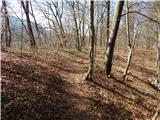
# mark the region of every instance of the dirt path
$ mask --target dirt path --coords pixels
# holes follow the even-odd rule
[[[77,53],[74,51],[65,51],[60,54],[47,52],[31,54],[26,54],[21,58],[16,54],[12,54],[2,53],[2,118],[10,120],[14,117],[18,119],[57,119],[64,120],[68,119],[77,120],[97,120],[95,119],[104,120],[117,120],[138,119],[143,120],[150,119],[155,112],[156,106],[159,102],[160,98],[160,94],[148,85],[146,81],[148,80],[146,76],[142,74],[140,75],[135,72],[147,72],[132,65],[134,69],[133,74],[129,76],[129,81],[122,83],[118,80],[122,69],[114,68],[116,72],[114,77],[109,79],[104,76],[106,75],[95,70],[94,80],[90,82],[84,81],[84,77],[87,70],[87,61],[88,53],[86,52]],[[120,63],[124,66],[125,62],[120,60],[118,57],[115,57],[115,64]],[[96,61],[100,63],[103,61],[103,55],[99,54],[100,59]],[[139,77],[143,77],[142,81]]]

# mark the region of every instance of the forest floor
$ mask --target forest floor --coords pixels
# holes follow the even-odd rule
[[[121,82],[121,78],[126,65],[127,55],[127,51],[115,51],[113,66],[113,74],[111,78],[107,78],[104,73],[103,67],[104,59],[104,51],[100,50],[97,50],[96,55],[96,62],[93,79],[92,81],[88,81],[84,80],[85,74],[88,68],[88,51],[84,50],[81,53],[73,50],[54,51],[46,50],[40,51],[29,52],[24,53],[20,58],[20,54],[11,52],[10,53],[4,52],[1,53],[1,70],[2,82],[1,80],[2,88],[1,96],[2,104],[1,106],[2,110],[2,120],[74,120],[146,120],[150,120],[154,114],[157,106],[160,102],[160,92],[156,91],[150,84],[150,81],[154,80],[156,71],[155,67],[156,55],[154,52],[148,52],[144,50],[136,50],[130,67],[129,74],[126,81]]]

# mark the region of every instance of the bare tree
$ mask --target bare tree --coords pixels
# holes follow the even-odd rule
[[[123,77],[123,81],[124,81],[127,75],[131,61],[132,57],[132,53],[135,45],[135,42],[137,35],[139,32],[140,26],[139,28],[139,23],[136,17],[136,20],[134,22],[133,34],[133,38],[131,42],[131,38],[130,33],[129,27],[130,29],[129,22],[129,16],[130,15],[126,14],[126,30],[127,36],[128,46],[127,44],[129,51],[127,62],[126,69],[124,71]],[[129,0],[126,0],[126,12],[128,13],[129,12],[128,1]]]
[[[21,34],[21,42],[20,49],[21,55],[20,55],[22,58],[23,46],[23,20],[21,23],[22,23]],[[21,19],[24,20],[23,19],[22,6],[21,7]]]
[[[109,29],[110,24],[109,26],[110,22],[110,0],[106,0],[106,9],[107,7],[106,11],[107,21],[106,20],[107,26],[106,24],[107,28],[107,32],[105,33],[107,33],[106,46],[107,47],[109,39],[109,34],[110,30],[109,32],[110,27]],[[106,49],[107,49],[107,48],[106,47]]]
[[[92,78],[93,71],[94,57],[94,51],[95,39],[95,35],[94,20],[94,1],[92,0],[90,2],[90,22],[91,36],[90,50],[89,55],[89,68],[85,79],[88,80]]]
[[[153,8],[154,6],[155,14],[155,18],[152,18],[155,19],[156,17],[157,21],[156,19],[157,22],[155,22],[159,24],[156,24],[157,28],[157,32],[158,30],[157,35],[157,58],[156,62],[157,64],[156,65],[157,69],[157,73],[156,77],[158,77],[153,81],[151,82],[151,86],[152,85],[158,90],[160,90],[160,23],[158,21],[160,20],[160,2],[158,1],[154,1],[152,5]]]
[[[96,19],[95,32],[95,52],[96,50],[96,45],[99,38],[99,23],[100,13],[101,11],[100,10],[101,6],[100,8],[101,2],[102,1],[97,1],[95,2],[96,4],[97,9],[95,9],[96,13]]]
[[[159,90],[160,90],[160,24],[158,24],[158,40],[157,53],[157,64],[158,62],[157,67],[157,85],[156,85]],[[160,20],[160,5],[159,7],[160,3],[158,0],[156,3],[158,5],[157,10],[158,15],[156,16],[158,16],[158,20]]]
[[[82,6],[82,34],[81,47],[84,46],[85,42],[85,19],[86,15],[85,17],[86,13],[86,8],[87,4],[86,6],[87,2],[86,0]]]
[[[66,47],[66,42],[67,42],[65,38],[66,38],[65,33],[64,25],[63,25],[62,21],[64,5],[64,1],[57,1],[51,0],[40,2],[35,0],[35,2],[38,7],[40,11],[44,16],[46,20],[47,18],[49,25],[49,27],[51,31],[56,33],[56,37],[57,37],[59,41],[58,41],[60,46],[63,48]]]
[[[76,7],[79,9],[79,4],[78,0],[76,3],[74,0],[72,1],[66,1],[70,7],[73,14],[73,18],[75,26],[75,30],[76,34],[75,37],[76,35],[75,39],[76,43],[76,49],[79,51],[81,51],[80,38],[81,26],[80,28],[81,22],[81,21],[82,20],[78,19]],[[78,16],[79,14],[79,10],[78,11]],[[79,26],[78,24],[79,21]]]
[[[123,9],[124,1],[118,1],[116,5],[116,7],[113,19],[112,27],[111,32],[108,43],[106,47],[105,62],[105,71],[107,75],[109,75],[111,71],[112,67],[112,61],[114,50],[115,43],[119,27],[121,15]]]
[[[32,49],[36,47],[36,44],[34,36],[32,29],[31,23],[29,15],[29,1],[27,0],[26,2],[25,0],[25,4],[23,0],[22,0],[21,3],[22,6],[26,16],[27,24],[28,29],[28,33],[30,37],[31,49],[32,47]]]
[[[157,53],[157,80],[156,80],[152,83],[159,91],[160,89],[160,24],[159,27],[158,32],[159,30],[158,40]]]
[[[10,47],[11,43],[11,31],[10,27],[9,18],[7,7],[6,1],[2,1],[2,6],[1,11],[3,15],[4,19],[4,21],[3,19],[4,25],[2,27],[3,29],[1,34],[2,36],[3,39],[4,37],[6,44],[6,48],[9,47]]]
[[[32,2],[30,1],[29,0],[30,4],[31,12],[30,12],[34,20],[35,27],[38,35],[38,40],[39,38],[40,45],[42,45],[42,40],[40,35],[40,31],[38,25],[36,18],[34,14],[34,11],[32,6]]]

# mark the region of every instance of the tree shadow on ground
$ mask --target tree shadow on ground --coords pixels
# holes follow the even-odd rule
[[[19,119],[25,120],[34,119],[32,120],[41,119],[58,119],[64,114],[65,110],[61,109],[66,100],[62,98],[65,96],[65,91],[64,87],[68,85],[58,74],[50,73],[44,73],[48,71],[43,71],[43,69],[45,68],[36,66],[24,64],[15,64],[11,65],[9,62],[2,61],[2,75],[7,77],[6,78],[2,78],[2,119],[9,120],[21,120]],[[41,73],[38,69],[41,69],[42,71]],[[40,72],[36,74],[36,71]],[[67,104],[65,107],[67,108]]]
[[[127,83],[127,81],[125,82],[119,79],[116,78],[118,77],[113,76],[112,77],[114,81],[119,83],[119,84],[123,85],[127,88],[131,89],[131,91],[129,92],[131,92],[135,95],[142,95],[156,100],[159,99],[155,96],[150,94],[138,89],[134,87],[130,84]],[[137,77],[136,79],[138,79]],[[148,84],[147,83],[147,85],[148,85]]]
[[[138,91],[134,88],[130,86],[119,81],[115,80],[115,83],[119,83],[122,84],[126,86],[125,89],[124,88],[123,90],[121,85],[116,85],[116,87],[112,84],[108,84],[108,81],[107,83],[102,81],[99,79],[96,79],[92,80],[88,83],[90,83],[94,86],[95,84],[95,88],[97,86],[101,88],[111,92],[112,93],[116,96],[118,97],[122,97],[125,101],[129,101],[134,103],[135,104],[139,106],[145,110],[149,112],[154,110],[152,109],[156,107],[156,106],[149,104],[151,103],[145,102],[143,100],[143,97],[145,97],[146,97],[146,94],[146,93],[140,92]],[[147,97],[150,97],[147,99],[157,99],[151,95],[149,95],[147,94],[148,95]],[[136,96],[136,99],[129,96],[131,95]],[[128,95],[124,94],[127,93],[126,92],[130,94]],[[114,79],[112,78],[113,79],[108,79],[110,80]],[[142,97],[142,95],[144,96]],[[158,99],[157,100],[158,102]]]
[[[121,104],[116,104],[111,102],[108,104],[106,104],[106,103],[99,100],[94,100],[94,102],[92,102],[92,106],[93,110],[92,111],[96,112],[96,113],[101,115],[101,119],[106,120],[132,120],[132,113],[129,111],[123,108],[125,107],[120,105]]]
[[[130,76],[131,76],[137,80],[138,80],[144,83],[150,87],[154,88],[153,87],[151,84],[151,81],[139,78],[139,77],[133,74],[130,74]],[[154,81],[154,78],[153,79]]]
[[[106,104],[101,101],[98,101],[88,96],[83,96],[76,94],[70,93],[72,92],[66,91],[70,88],[74,86],[66,81],[55,71],[51,72],[46,68],[42,66],[30,64],[21,63],[21,64],[17,62],[15,63],[11,61],[6,61],[2,60],[2,116],[2,120],[65,120],[69,119],[70,120],[95,120],[97,119],[104,120],[108,119],[117,120],[124,117],[127,118],[131,118],[131,113],[116,105],[111,103]],[[81,109],[77,108],[77,104],[75,101],[75,99],[83,103],[91,106],[85,109]]]

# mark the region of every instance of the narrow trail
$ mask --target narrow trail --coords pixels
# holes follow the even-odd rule
[[[37,73],[40,72],[42,70],[41,66],[45,67],[42,69],[46,71],[43,72],[50,72],[59,73],[59,76],[67,83],[63,88],[65,92],[64,96],[63,96],[66,101],[61,105],[68,106],[65,108],[59,108],[62,109],[67,109],[59,119],[65,119],[63,120],[70,119],[81,119],[79,120],[91,119],[89,113],[83,111],[87,110],[90,100],[84,95],[90,93],[84,93],[86,88],[84,88],[83,90],[82,85],[85,84],[83,77],[85,72],[84,71],[81,67],[77,61],[74,61],[70,59],[67,59],[66,62],[62,63],[60,62],[64,62],[62,60],[56,61],[52,58],[53,60],[50,59],[49,61],[45,62],[38,56],[30,57],[32,56],[25,55],[21,58],[16,55],[12,54],[2,53],[2,72],[4,68],[7,70],[14,68],[11,71],[11,72],[16,71],[14,67],[15,66],[17,66],[21,72],[21,69],[23,73],[28,74],[23,76],[26,76],[31,74],[29,79],[32,79],[36,77],[35,72]],[[3,85],[2,89],[5,89],[5,84],[7,84],[7,79],[9,79],[5,77],[11,77],[11,73],[8,73],[6,76],[4,73],[4,78],[2,75],[2,83]],[[24,69],[21,67],[25,65],[23,64],[27,64],[33,66],[32,68],[34,72],[32,73],[27,73],[31,68],[29,67],[25,69]],[[16,74],[13,76],[22,76],[20,75],[15,75],[18,74],[20,73],[13,73]],[[40,67],[40,71],[36,67],[34,66],[38,66]],[[52,85],[53,84],[58,84],[53,81]],[[54,114],[55,119],[57,119],[57,118]],[[13,98],[14,100],[17,98]],[[39,60],[38,61],[38,62],[35,61]],[[4,72],[6,72],[5,69]],[[46,78],[47,77],[43,78],[46,79]],[[60,59],[62,58],[57,58]],[[59,86],[62,87],[64,86]],[[4,96],[3,92],[2,93]]]
[[[118,62],[124,65],[126,61],[116,56],[114,59],[114,64],[121,68],[119,69],[114,66],[115,76],[112,78],[107,78],[104,74],[99,72],[100,68],[96,69],[92,81],[85,81],[84,77],[88,67],[88,59],[87,61],[88,54],[87,52],[75,53],[75,51],[65,51],[60,54],[45,52],[40,53],[26,54],[21,57],[17,54],[2,53],[2,98],[2,113],[7,114],[6,112],[13,109],[20,111],[24,109],[24,112],[20,112],[16,117],[21,116],[27,116],[29,111],[35,111],[31,113],[32,118],[37,119],[56,119],[64,120],[68,119],[77,120],[97,120],[95,119],[104,120],[139,119],[143,120],[150,119],[154,113],[156,109],[156,105],[159,104],[160,98],[160,94],[152,88],[145,82],[149,79],[144,74],[140,74],[143,79],[141,82],[138,74],[136,73],[137,69],[140,72],[147,72],[132,65],[133,69],[133,75],[129,75],[127,82],[123,83],[119,81],[121,74],[123,66],[119,66]],[[102,63],[103,61],[103,54],[98,54],[97,64]],[[8,120],[14,115],[8,115],[8,117],[1,116]],[[24,104],[22,101],[31,101]],[[28,111],[26,111],[24,106],[28,107]],[[26,95],[29,98],[25,98]],[[20,97],[20,100],[16,99]]]

